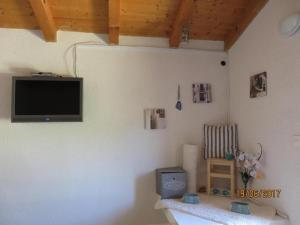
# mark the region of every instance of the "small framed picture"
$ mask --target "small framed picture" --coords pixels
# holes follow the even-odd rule
[[[150,109],[146,109],[144,110],[145,122],[145,129],[150,129],[148,130],[157,129],[165,129],[166,127],[166,116],[165,109],[159,108],[152,108]]]
[[[266,72],[262,72],[264,73],[257,74],[250,77],[250,98],[262,97],[267,95],[267,74]]]
[[[193,103],[210,103],[212,99],[211,98],[211,85],[207,83],[194,83],[193,85],[192,83],[193,99]]]

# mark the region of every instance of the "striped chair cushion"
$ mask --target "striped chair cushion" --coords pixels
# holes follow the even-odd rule
[[[226,154],[226,152],[235,153],[234,150],[238,148],[238,144],[237,125],[233,124],[231,125],[204,125],[204,140],[205,146],[204,157],[205,159],[212,158],[225,158]]]

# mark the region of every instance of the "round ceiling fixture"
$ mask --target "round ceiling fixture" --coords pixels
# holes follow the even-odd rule
[[[297,13],[293,14],[284,19],[280,24],[280,33],[284,35],[289,36],[289,37],[293,35],[299,30],[300,26],[300,13]]]

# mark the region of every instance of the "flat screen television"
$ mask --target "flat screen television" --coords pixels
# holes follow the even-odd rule
[[[82,113],[83,79],[81,78],[62,77],[38,76],[27,77],[21,76],[23,77],[13,77],[12,82],[12,102],[11,121],[14,122],[80,122],[83,118]]]

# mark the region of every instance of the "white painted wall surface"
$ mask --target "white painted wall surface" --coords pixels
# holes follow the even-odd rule
[[[226,120],[228,101],[226,91],[227,73],[226,68],[220,66],[220,61],[226,58],[225,53],[188,50],[175,50],[140,48],[87,46],[78,47],[78,74],[84,78],[84,123],[10,123],[11,76],[26,74],[33,71],[47,71],[63,74],[71,74],[70,52],[66,53],[67,48],[76,41],[99,40],[96,35],[59,32],[58,43],[46,43],[33,31],[0,29],[0,191],[0,225],[140,225],[160,222],[164,220],[162,214],[153,210],[153,206],[156,199],[154,170],[158,167],[173,166],[178,163],[178,152],[183,143],[201,144],[202,127],[205,122],[220,122]],[[167,114],[167,130],[148,131],[143,129],[143,110],[147,107],[165,107]],[[193,82],[208,82],[212,84],[213,96],[213,104],[192,104],[192,95],[191,86]],[[174,109],[176,99],[178,82],[182,88],[183,111],[179,112]]]
[[[290,215],[292,224],[296,225],[300,224],[299,204],[300,200],[300,149],[294,147],[293,140],[293,135],[300,135],[300,106],[299,102],[300,92],[300,36],[299,34],[291,38],[281,36],[278,31],[279,23],[282,19],[291,14],[300,10],[300,0],[270,0],[266,6],[241,37],[229,52],[230,69],[230,114],[231,120],[239,123],[239,136],[240,146],[242,150],[251,151],[257,142],[263,143],[264,151],[263,162],[265,177],[263,180],[254,182],[254,187],[259,188],[281,188],[282,192],[279,199],[270,200],[266,201],[282,210]],[[268,76],[268,95],[262,98],[250,99],[249,96],[250,76],[267,70]]]

